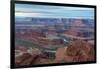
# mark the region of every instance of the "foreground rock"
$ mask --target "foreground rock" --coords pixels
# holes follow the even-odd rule
[[[56,53],[56,57],[55,61],[58,62],[76,62],[89,61],[94,61],[94,48],[95,47],[91,46],[92,45],[84,41],[78,40],[73,42],[67,47],[63,48],[59,48]]]
[[[16,67],[21,66],[27,66],[34,65],[45,64],[49,64],[53,63],[53,61],[47,57],[47,56],[43,54],[37,55],[32,55],[29,53],[25,53],[21,56],[16,58],[15,65],[16,63]]]
[[[35,49],[31,49],[27,50],[27,52],[22,54],[22,55],[15,58],[15,62],[16,66],[28,66],[33,65],[46,64],[61,63],[77,62],[94,61],[95,57],[94,59],[95,54],[94,50],[94,46],[85,41],[77,40],[75,41],[72,42],[72,44],[71,42],[69,46],[61,48],[57,48],[59,49],[57,50],[55,56],[57,56],[53,59],[50,59],[48,55],[44,53],[39,50],[34,48]]]

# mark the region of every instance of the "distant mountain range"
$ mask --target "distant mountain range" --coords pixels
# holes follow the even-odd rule
[[[68,18],[70,19],[62,18],[34,18],[28,17],[26,18],[16,17],[15,21],[16,23],[14,24],[19,25],[57,25],[55,24],[59,25],[57,24],[62,25],[67,25],[72,26],[73,24],[76,25],[77,24],[79,26],[94,26],[94,19],[74,19],[70,18],[72,19]]]

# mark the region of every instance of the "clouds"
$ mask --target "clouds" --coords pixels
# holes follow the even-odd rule
[[[19,13],[15,13],[15,16],[27,17],[32,17],[37,16],[41,16],[41,13],[29,13],[17,12]]]
[[[50,6],[40,5],[36,5],[22,4],[16,4],[15,7],[15,16],[24,17],[35,17],[50,18],[86,18],[93,19],[94,17],[94,9],[92,8],[88,8],[74,7],[70,7],[56,6]]]

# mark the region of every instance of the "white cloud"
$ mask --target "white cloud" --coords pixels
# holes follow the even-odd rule
[[[69,10],[80,10],[85,11],[83,10],[87,11],[85,10],[90,11],[92,10],[93,12],[94,8],[88,8],[84,7],[86,8],[82,7],[69,7],[65,6],[67,7],[61,7],[62,9]]]
[[[41,16],[41,13],[25,13],[19,12],[17,13],[16,11],[15,16],[18,16],[27,17],[25,16],[29,17],[40,16]]]

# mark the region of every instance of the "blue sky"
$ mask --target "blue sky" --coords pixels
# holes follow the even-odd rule
[[[52,6],[38,5],[34,5],[30,4],[32,5],[26,4],[15,4],[15,16],[18,17],[34,17],[49,18],[75,18],[90,19],[94,19],[94,8],[90,8],[76,7],[69,7],[65,6],[67,7],[63,6]]]

